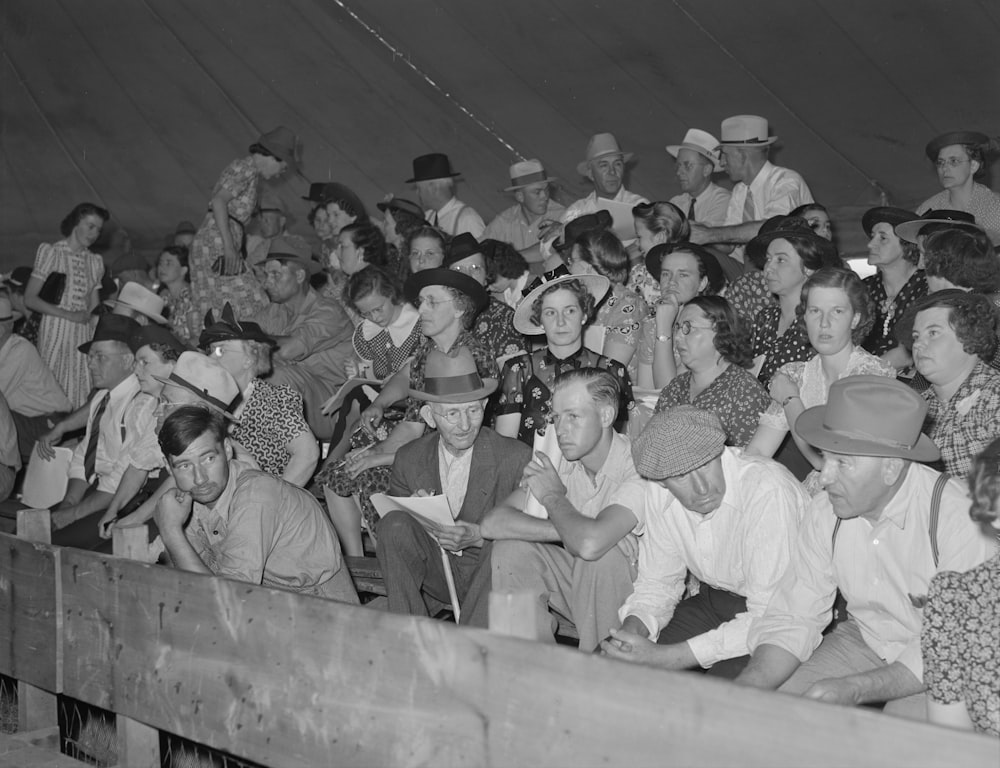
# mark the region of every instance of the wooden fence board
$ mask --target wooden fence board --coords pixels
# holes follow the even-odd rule
[[[290,766],[345,764],[362,766],[685,765],[798,766],[978,766],[995,764],[997,741],[856,710],[743,688],[693,675],[653,671],[570,650],[233,582],[69,550],[62,555],[66,606],[65,692],[163,729],[255,761]]]
[[[10,535],[0,534],[0,672],[36,687],[52,692],[60,692],[62,656],[60,644],[61,628],[59,564],[60,550],[52,546],[23,540]]]

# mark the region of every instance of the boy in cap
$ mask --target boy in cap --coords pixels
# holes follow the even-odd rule
[[[632,453],[638,473],[651,481],[646,486],[644,524],[635,589],[618,612],[623,626],[602,643],[602,650],[613,658],[671,669],[704,668],[712,675],[734,678],[749,660],[746,637],[752,619],[762,614],[788,563],[800,521],[809,499],[789,471],[774,461],[745,456],[741,450],[725,446],[726,434],[716,413],[689,406],[680,406],[655,414],[633,444]],[[699,580],[699,593],[682,600],[688,570]]]

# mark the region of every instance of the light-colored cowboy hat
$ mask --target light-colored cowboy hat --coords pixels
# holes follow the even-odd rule
[[[600,133],[592,136],[588,144],[584,161],[580,162],[577,166],[578,173],[582,176],[586,176],[591,162],[601,157],[612,155],[620,155],[624,163],[628,163],[633,158],[633,153],[626,153],[622,151],[615,136],[610,133]]]
[[[534,324],[531,319],[533,305],[537,298],[549,289],[564,285],[572,281],[576,281],[580,284],[594,297],[595,305],[600,303],[610,288],[610,282],[606,277],[599,275],[564,275],[541,283],[527,294],[520,302],[515,311],[513,322],[514,328],[524,335],[536,335],[544,333],[542,326]]]
[[[689,149],[703,156],[712,163],[713,169],[717,167],[718,159],[719,142],[711,133],[698,129],[688,129],[680,145],[667,145],[665,149],[670,155],[676,159],[681,149]]]
[[[168,321],[162,314],[165,304],[165,300],[151,290],[136,282],[127,282],[121,289],[116,299],[108,302],[113,308],[120,307],[138,312],[157,323],[165,325]]]
[[[229,419],[233,419],[232,412],[241,399],[241,392],[235,379],[215,360],[199,352],[189,351],[180,355],[169,377],[154,376],[157,380],[166,385],[178,386],[196,394],[203,403],[221,413]]]
[[[539,159],[530,159],[512,164],[509,171],[511,184],[502,191],[512,192],[537,183],[548,183],[556,180],[556,177],[549,177]]]
[[[752,115],[738,115],[723,119],[721,126],[721,135],[720,144],[724,146],[745,147],[753,147],[768,146],[776,141],[778,137],[769,135],[768,121],[763,117]]]

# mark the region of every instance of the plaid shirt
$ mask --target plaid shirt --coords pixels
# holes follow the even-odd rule
[[[1000,434],[1000,373],[978,360],[971,373],[947,403],[941,403],[931,386],[920,394],[928,401],[928,411],[923,430],[939,446],[946,471],[960,478],[965,478],[971,469],[972,459]]]

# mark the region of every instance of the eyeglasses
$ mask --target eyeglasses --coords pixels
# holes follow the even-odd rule
[[[679,331],[681,333],[685,336],[688,336],[694,330],[714,330],[714,326],[704,326],[694,325],[689,321],[678,322],[673,325],[675,334]]]
[[[451,408],[447,410],[441,411],[432,408],[432,412],[436,418],[441,418],[449,424],[454,425],[459,423],[463,414],[470,422],[482,417],[484,413],[484,409],[481,404],[476,403],[462,408]]]
[[[485,274],[485,267],[476,264],[462,266],[454,265],[450,267],[453,270],[465,274]]]
[[[96,363],[99,365],[103,365],[110,359],[114,357],[121,357],[127,354],[132,354],[123,352],[115,353],[111,353],[89,352],[87,355],[88,360]]]
[[[212,346],[210,355],[214,357],[220,358],[228,353],[242,353],[243,351],[242,346],[238,347],[228,347],[221,344],[216,344]]]
[[[953,157],[942,158],[935,161],[936,168],[945,168],[943,167],[955,168],[971,160],[969,158]]]
[[[428,297],[419,297],[417,303],[418,308],[425,306],[432,310],[443,304],[454,302],[454,298],[439,300]]]

